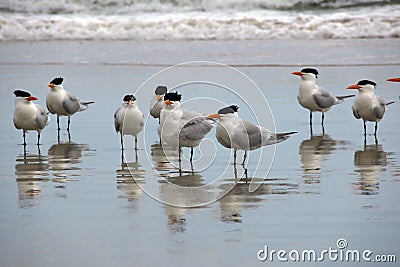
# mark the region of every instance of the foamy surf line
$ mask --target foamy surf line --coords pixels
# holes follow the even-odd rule
[[[389,8],[377,9],[372,9],[368,12],[339,12],[320,15],[270,11],[230,13],[209,12],[164,13],[139,14],[132,16],[125,15],[119,16],[67,15],[8,15],[0,17],[0,41],[19,40],[27,41],[44,40],[256,40],[279,39],[345,39],[368,38],[400,38],[400,8],[390,10],[390,16],[388,16]]]

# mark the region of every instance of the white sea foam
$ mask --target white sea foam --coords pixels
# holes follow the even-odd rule
[[[20,0],[3,0],[0,4],[0,40],[158,40],[207,39],[226,40],[286,38],[304,39],[355,38],[400,38],[400,4],[381,5],[391,1],[351,0],[336,1],[320,0],[256,0],[252,1],[238,0],[169,1],[153,0],[105,0],[101,1],[95,0],[40,0],[36,1]]]

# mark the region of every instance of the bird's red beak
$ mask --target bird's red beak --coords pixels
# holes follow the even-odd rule
[[[394,82],[400,82],[400,78],[389,78],[391,79],[387,79],[387,81]]]
[[[165,103],[168,105],[172,105],[172,102],[168,99],[164,101],[166,102]]]
[[[48,87],[53,88],[51,89],[55,88],[55,85],[54,84],[49,84]]]
[[[217,119],[221,118],[221,115],[217,113],[209,115],[208,114],[207,118],[212,119]]]
[[[301,72],[292,72],[293,75],[301,76],[305,75]]]
[[[34,96],[30,96],[26,98],[27,101],[38,100],[38,98]]]
[[[347,89],[358,89],[358,90],[362,87],[356,84],[353,85],[351,85],[346,88]]]

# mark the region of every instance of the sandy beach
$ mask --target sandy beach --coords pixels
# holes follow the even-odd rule
[[[336,241],[342,238],[347,241],[346,249],[371,250],[373,255],[392,254],[398,257],[400,212],[398,201],[400,167],[399,163],[400,139],[400,84],[385,82],[388,77],[399,77],[400,39],[354,39],[348,40],[168,41],[46,41],[28,42],[0,41],[0,102],[0,145],[1,149],[0,172],[0,261],[3,266],[177,266],[229,265],[233,266],[270,264],[257,259],[257,252],[267,245],[270,249],[299,250],[310,249],[321,251],[330,247],[338,249]],[[183,93],[183,107],[205,113],[213,113],[226,104],[239,104],[241,117],[279,131],[295,131],[299,132],[285,142],[250,153],[247,169],[249,179],[257,184],[257,190],[251,193],[243,178],[245,170],[240,165],[234,170],[231,151],[217,144],[214,129],[199,149],[195,149],[194,173],[184,172],[181,176],[174,167],[176,156],[172,151],[170,164],[160,149],[156,120],[148,116],[151,98],[156,84],[164,84]],[[378,129],[378,145],[374,140],[372,123],[368,125],[368,134],[364,145],[362,122],[354,118],[351,111],[352,98],[333,108],[326,114],[325,135],[322,135],[320,114],[314,114],[313,136],[308,125],[308,112],[297,104],[299,78],[290,73],[314,65],[319,71],[318,83],[336,95],[348,94],[347,86],[363,79],[375,80],[378,84],[376,93],[388,101],[396,101],[388,110]],[[66,130],[66,118],[62,118],[61,142],[57,141],[56,118],[51,116],[51,124],[44,129],[39,150],[36,144],[36,132],[29,132],[25,154],[22,144],[22,133],[14,128],[12,121],[14,102],[13,89],[25,89],[40,99],[36,102],[44,107],[49,81],[58,76],[64,77],[64,87],[83,100],[92,100],[97,102],[87,110],[72,117],[70,143]],[[132,138],[126,138],[125,162],[121,162],[119,138],[113,127],[113,115],[126,93],[134,93],[146,119],[145,129],[139,136],[139,151],[135,155]],[[173,65],[197,61],[167,70]],[[325,260],[326,265],[335,265],[339,262]],[[189,151],[184,148],[184,158],[188,157]],[[183,168],[190,168],[186,160]]]

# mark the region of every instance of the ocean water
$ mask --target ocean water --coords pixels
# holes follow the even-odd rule
[[[131,0],[93,0],[89,1],[79,0],[40,0],[36,1],[18,0],[2,0],[0,4],[0,40],[194,40],[237,40],[250,39],[255,40],[278,39],[342,39],[365,38],[400,38],[400,1],[396,0],[255,0],[250,1],[240,0],[217,0],[176,1],[146,0],[137,1]]]

